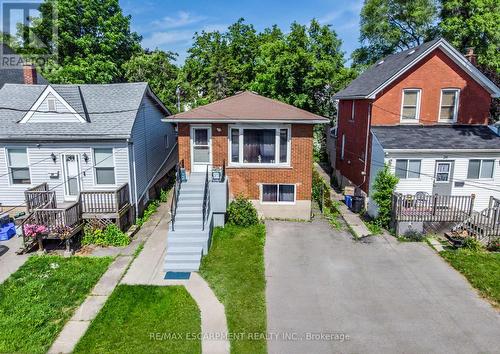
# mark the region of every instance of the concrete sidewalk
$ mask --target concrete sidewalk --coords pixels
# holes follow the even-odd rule
[[[10,275],[19,269],[31,255],[27,254],[17,255],[16,253],[22,246],[22,237],[15,236],[7,241],[0,241],[0,284],[4,282]]]
[[[359,215],[354,213],[342,202],[344,198],[343,194],[338,193],[332,188],[330,188],[330,198],[334,201],[339,201],[340,203],[338,209],[342,217],[355,235],[355,237],[359,238],[371,235],[371,233],[361,219]],[[330,176],[315,162],[314,166],[317,171],[329,186],[330,184]]]

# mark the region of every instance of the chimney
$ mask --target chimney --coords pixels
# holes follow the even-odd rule
[[[27,84],[37,84],[37,74],[36,69],[34,65],[29,63],[25,63],[24,65],[23,63],[23,73],[24,83]]]
[[[469,62],[470,62],[474,65],[477,65],[477,56],[478,55],[474,54],[474,49],[473,47],[469,47],[468,49],[467,47],[467,51],[465,55],[465,56]]]

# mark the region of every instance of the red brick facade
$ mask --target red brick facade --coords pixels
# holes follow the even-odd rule
[[[365,170],[365,154],[369,159],[371,155],[371,141],[366,145],[368,125],[400,125],[400,121],[403,89],[421,89],[419,124],[431,125],[438,124],[441,94],[441,90],[447,88],[455,88],[460,89],[458,104],[457,124],[487,124],[491,102],[490,93],[480,85],[438,48],[378,94],[374,100],[340,100],[339,105],[338,128],[336,167],[342,175],[368,193],[370,160],[366,165],[366,175],[362,174]],[[344,159],[341,159],[343,134],[345,136]],[[352,119],[352,105],[354,101],[354,119]]]
[[[221,166],[226,162],[226,173],[229,179],[230,196],[242,195],[255,200],[260,198],[259,185],[263,183],[279,183],[296,184],[296,200],[310,200],[312,187],[313,128],[312,124],[293,124],[291,142],[291,167],[266,168],[228,167],[228,124],[213,123],[212,128],[212,157],[214,166]],[[190,123],[178,123],[178,133],[179,161],[184,160],[184,164],[187,171],[191,171],[190,160]]]
[[[480,85],[438,48],[432,53],[421,61],[396,81],[379,93],[373,103],[372,114],[372,125],[395,125],[400,124],[400,119],[402,99],[402,90],[408,88],[416,88],[421,89],[420,124],[438,124],[441,89],[448,88],[456,88],[460,89],[459,103],[457,120],[457,124],[487,124],[488,122],[491,99],[490,93]]]

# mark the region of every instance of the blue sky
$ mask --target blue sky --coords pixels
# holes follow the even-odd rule
[[[293,21],[306,25],[312,18],[316,18],[323,24],[330,24],[344,42],[342,48],[346,53],[346,59],[358,45],[359,27],[359,14],[364,0],[293,0],[283,1],[269,0],[265,1],[211,0],[199,0],[195,1],[183,0],[120,0],[124,13],[132,15],[132,29],[143,36],[143,46],[151,49],[158,48],[179,53],[179,62],[182,63],[192,42],[192,37],[195,32],[218,30],[222,31],[241,17],[245,18],[246,22],[253,24],[258,31],[276,24],[286,32]]]

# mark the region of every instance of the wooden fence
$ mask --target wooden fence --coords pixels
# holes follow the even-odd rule
[[[53,205],[48,207],[55,207],[55,191],[49,191],[48,183],[43,183],[25,191],[25,197],[27,209],[29,213],[36,209],[46,206],[46,204],[52,201]]]
[[[394,193],[392,200],[392,211],[393,221],[398,222],[460,222],[472,215],[474,204],[475,195],[465,196],[417,194],[419,195]]]
[[[82,213],[95,214],[118,213],[124,206],[128,205],[130,201],[129,194],[129,185],[126,183],[115,190],[101,191],[82,191],[81,195]]]

